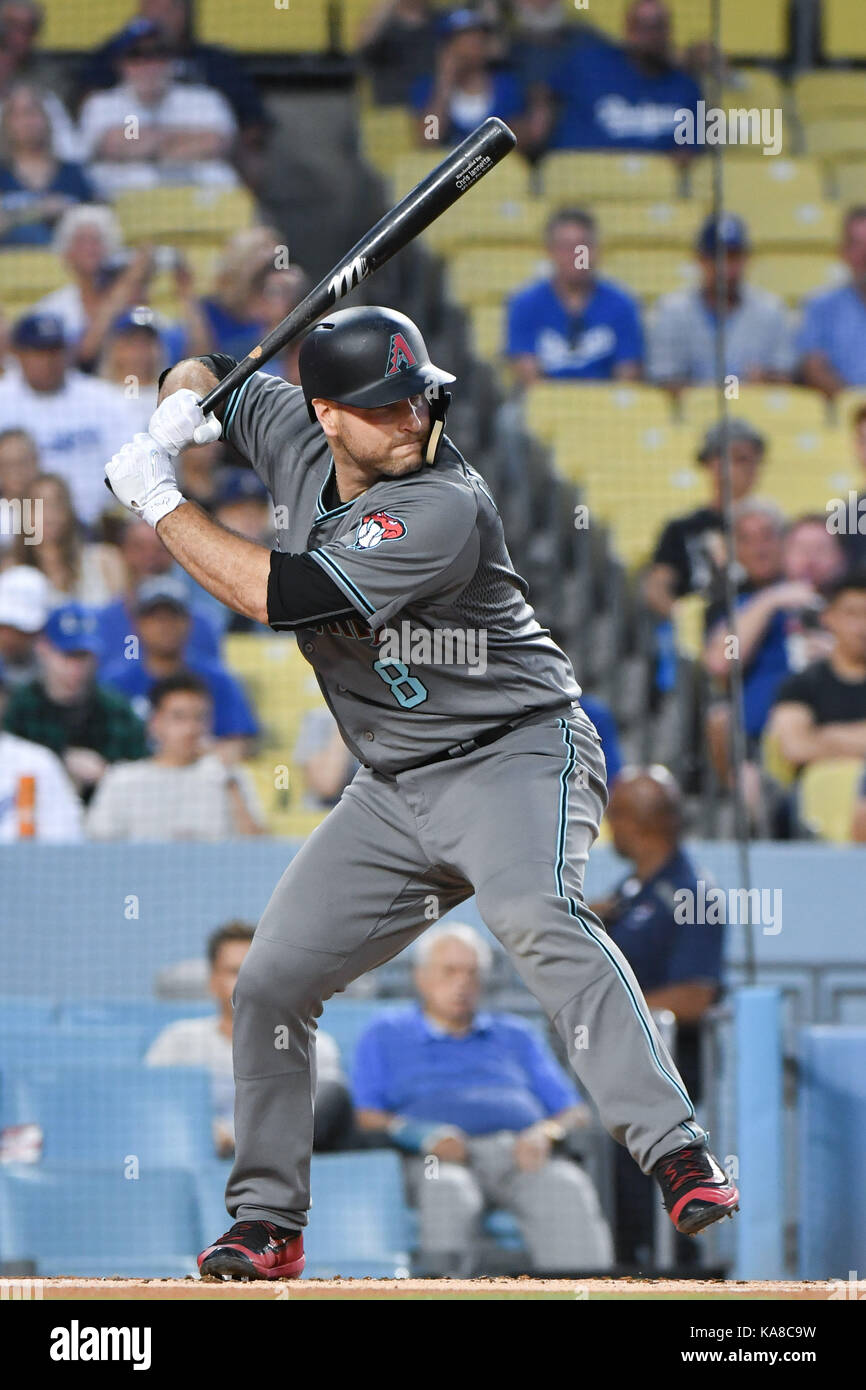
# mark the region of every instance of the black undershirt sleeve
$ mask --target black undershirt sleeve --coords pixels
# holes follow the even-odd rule
[[[349,603],[346,597],[315,560],[307,553],[286,554],[272,550],[267,593],[268,624],[275,630],[291,629],[344,616],[362,617]]]

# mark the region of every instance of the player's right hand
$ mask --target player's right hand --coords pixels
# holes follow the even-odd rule
[[[167,397],[157,408],[150,419],[148,431],[154,441],[172,457],[191,444],[205,444],[217,440],[222,432],[221,422],[212,414],[205,416],[194,391],[184,387]]]

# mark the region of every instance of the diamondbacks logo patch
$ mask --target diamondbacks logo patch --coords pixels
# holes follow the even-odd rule
[[[359,523],[353,548],[358,549],[374,548],[384,541],[402,538],[406,533],[406,526],[401,520],[385,512],[376,512],[365,515]]]
[[[391,334],[388,356],[388,360],[385,374],[386,378],[417,365],[417,360],[402,333]]]

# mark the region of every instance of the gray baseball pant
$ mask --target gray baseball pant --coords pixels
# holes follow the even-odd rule
[[[234,1039],[236,1156],[225,1194],[229,1213],[237,1219],[258,1219],[298,1228],[307,1224],[315,1081],[311,1063],[313,1030],[325,999],[408,946],[429,925],[431,900],[441,916],[475,893],[479,913],[555,1026],[583,1091],[591,1097],[606,1128],[648,1173],[660,1157],[703,1136],[685,1087],[658,1033],[629,964],[587,907],[581,892],[585,867],[606,802],[605,769],[599,736],[582,710],[567,704],[560,715],[540,713],[492,744],[465,756],[389,777],[362,767],[336,806],[293,858],[265,910],[235,987]]]

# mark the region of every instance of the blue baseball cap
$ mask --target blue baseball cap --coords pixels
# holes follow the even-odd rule
[[[489,21],[478,11],[467,7],[448,12],[442,19],[440,23],[440,32],[444,38],[451,37],[459,33],[475,30],[488,30],[492,27]]]
[[[147,305],[138,305],[117,317],[111,325],[111,335],[121,335],[137,331],[147,331],[155,337],[159,337],[159,331],[156,312]]]
[[[715,255],[719,239],[725,250],[747,252],[750,248],[748,231],[744,220],[735,214],[725,213],[717,220],[713,214],[708,217],[701,228],[697,244],[698,253],[706,256]]]
[[[45,313],[30,313],[17,320],[13,327],[11,341],[13,347],[35,349],[52,350],[61,349],[66,346],[66,335],[63,322],[58,316]]]
[[[66,653],[83,652],[97,654],[101,651],[96,618],[93,613],[78,603],[72,603],[56,608],[50,615],[42,633],[43,637],[55,648]]]
[[[113,46],[116,54],[123,55],[141,46],[143,50],[151,51],[164,49],[167,51],[170,46],[160,25],[154,21],[140,17],[133,20],[118,34]]]
[[[267,490],[251,468],[230,467],[220,475],[216,492],[212,505],[213,509],[240,501],[265,502],[268,496]]]
[[[136,594],[136,608],[139,613],[146,613],[158,607],[170,607],[179,612],[189,613],[191,606],[186,587],[181,580],[170,574],[153,577],[143,582],[139,587]]]

